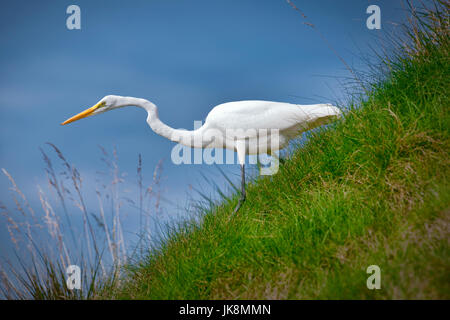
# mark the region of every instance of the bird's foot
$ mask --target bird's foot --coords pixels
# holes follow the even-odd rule
[[[242,197],[238,200],[238,203],[233,212],[232,216],[233,216],[238,212],[242,205],[245,201],[246,199],[245,194],[244,196],[240,196]]]

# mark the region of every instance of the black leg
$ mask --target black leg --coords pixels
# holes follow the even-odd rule
[[[238,203],[233,212],[233,215],[236,214],[242,205],[246,198],[245,185],[245,165],[241,165],[241,196],[239,200],[238,199]]]

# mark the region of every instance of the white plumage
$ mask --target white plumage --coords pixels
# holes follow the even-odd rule
[[[206,118],[204,125],[205,129],[215,128],[225,133],[227,129],[255,129],[255,131],[248,131],[248,133],[257,133],[262,129],[275,129],[279,130],[280,138],[280,144],[279,149],[284,148],[290,140],[300,135],[301,133],[326,123],[331,119],[341,115],[341,111],[330,104],[300,105],[287,103],[267,101],[251,100],[246,101],[240,101],[221,104],[213,108]],[[250,136],[245,136],[237,137],[237,139],[249,139],[249,144],[257,143],[258,135]]]

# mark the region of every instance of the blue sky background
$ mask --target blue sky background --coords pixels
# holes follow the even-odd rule
[[[283,0],[263,1],[259,0],[173,1],[154,0],[110,1],[24,1],[2,1],[0,14],[0,167],[8,170],[38,211],[36,185],[47,185],[39,147],[45,147],[45,142],[52,142],[61,149],[69,161],[76,166],[84,178],[88,190],[95,185],[96,172],[104,169],[98,144],[110,151],[117,147],[121,171],[128,174],[129,189],[135,188],[137,155],[142,154],[146,181],[151,178],[155,165],[164,157],[163,196],[171,200],[162,204],[167,216],[182,214],[175,206],[185,207],[190,196],[196,197],[189,185],[211,192],[201,181],[201,171],[222,186],[224,182],[214,167],[202,165],[173,165],[170,160],[173,143],[153,133],[145,121],[146,113],[138,108],[120,109],[65,126],[59,125],[62,121],[92,105],[107,94],[125,95],[145,98],[158,105],[160,118],[171,127],[192,129],[194,120],[203,120],[211,108],[223,102],[250,99],[281,101],[302,104],[335,102],[345,96],[339,81],[350,74],[314,30],[303,24],[304,19]],[[308,17],[349,65],[364,69],[360,56],[371,53],[369,47],[377,37],[381,37],[392,21],[398,22],[403,16],[401,1],[322,1],[293,1]],[[366,25],[366,8],[371,4],[380,5],[382,17],[382,30],[367,30]],[[66,25],[66,9],[71,3],[81,7],[81,30],[67,30]],[[11,204],[8,179],[0,176],[0,202]],[[239,180],[238,167],[222,166],[235,180]],[[4,249],[8,238],[2,221],[0,249]]]

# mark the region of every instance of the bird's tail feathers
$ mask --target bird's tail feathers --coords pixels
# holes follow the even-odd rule
[[[310,129],[326,124],[338,118],[342,117],[342,111],[337,107],[331,104],[318,104],[312,109],[310,115],[309,113],[310,120],[308,124]]]

